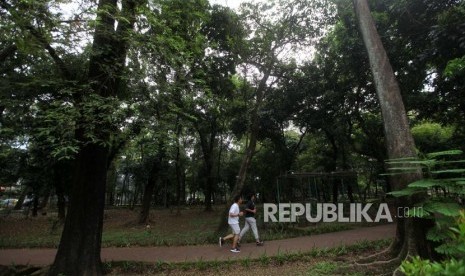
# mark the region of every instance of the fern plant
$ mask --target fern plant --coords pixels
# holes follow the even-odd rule
[[[458,275],[465,275],[465,211],[463,210],[459,212],[459,216],[456,220],[455,225],[451,226],[446,233],[449,237],[450,241],[436,248],[436,249],[450,258],[439,262],[434,262],[422,259],[416,256],[409,260],[406,260],[402,262],[400,269],[405,275],[449,275],[453,276]]]
[[[423,173],[423,179],[410,183],[405,189],[388,193],[395,197],[410,196],[421,193],[425,195],[424,200],[420,202],[412,208],[406,214],[407,216],[434,219],[435,225],[428,233],[427,238],[433,241],[442,243],[442,245],[436,248],[437,252],[452,257],[462,258],[465,257],[465,248],[464,238],[458,240],[462,241],[461,245],[453,240],[457,241],[452,233],[465,233],[465,229],[451,228],[456,223],[456,219],[460,217],[461,211],[464,207],[465,189],[465,160],[461,159],[463,152],[459,150],[446,151],[431,153],[420,159],[408,158],[387,160],[387,164],[390,166],[388,175],[392,175],[416,172],[420,166]]]

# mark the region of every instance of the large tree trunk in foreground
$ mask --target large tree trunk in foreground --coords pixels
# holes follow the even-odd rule
[[[413,138],[411,134],[405,109],[398,84],[392,69],[390,62],[377,31],[366,0],[353,0],[355,10],[363,40],[368,53],[369,59],[383,118],[388,158],[392,158],[416,157],[415,146]],[[390,248],[392,252],[402,258],[408,255],[429,255],[431,251],[426,240],[425,234],[431,221],[421,219],[405,218],[398,219],[397,230],[395,239]],[[417,173],[407,174],[389,178],[394,191],[405,188],[410,183],[423,177],[419,169]],[[397,204],[398,207],[412,206],[419,198],[400,199]]]
[[[73,185],[68,211],[63,232],[55,261],[51,269],[51,275],[102,275],[100,254],[101,238],[102,233],[106,175],[106,165],[108,150],[100,146],[90,144],[81,150],[77,160],[77,171],[81,174],[76,180]]]
[[[110,132],[115,132],[115,128],[111,123],[100,120],[110,116],[113,111],[109,108],[92,106],[82,111],[95,117],[83,116],[77,123],[76,138],[83,143],[80,151],[76,158],[76,170],[70,197],[68,212],[59,247],[53,264],[50,270],[50,275],[102,275],[102,269],[100,256],[107,170],[110,153],[108,145],[110,141]],[[129,40],[128,34],[132,29],[135,19],[134,14],[137,0],[123,0],[121,13],[117,12],[117,0],[100,0],[97,9],[97,22],[94,35],[91,55],[89,63],[88,79],[92,90],[78,95],[76,98],[78,107],[86,96],[92,93],[102,100],[118,96],[123,85],[121,75],[124,69]],[[115,31],[116,15],[126,17],[118,22],[117,27]],[[97,141],[87,138],[88,135],[96,137]],[[96,133],[89,133],[90,129],[94,129]]]

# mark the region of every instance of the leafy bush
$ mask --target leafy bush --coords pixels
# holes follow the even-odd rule
[[[465,211],[461,211],[459,217],[456,221],[456,225],[450,228],[446,233],[450,240],[435,249],[451,258],[440,262],[433,262],[429,260],[420,259],[417,255],[410,260],[405,260],[400,267],[401,271],[407,275],[442,275],[446,276],[449,275],[453,276],[458,275],[465,275],[465,259],[464,261],[465,253]]]
[[[460,166],[465,160],[450,160],[452,156],[459,156],[463,152],[458,150],[453,150],[428,154],[425,158],[420,160],[411,158],[392,160],[388,162],[392,167],[390,174],[399,174],[413,172],[421,168],[425,178],[411,183],[403,190],[391,192],[390,194],[397,197],[408,196],[421,193],[425,195],[424,200],[409,211],[409,216],[433,219],[436,225],[426,234],[429,240],[441,243],[435,250],[445,256],[446,260],[439,262],[421,259],[417,256],[403,262],[400,267],[401,271],[407,275],[465,275],[465,211],[462,204],[465,196],[465,170]]]
[[[391,192],[390,194],[396,197],[409,196],[416,194],[422,194],[426,195],[424,200],[411,209],[410,216],[434,219],[441,230],[442,225],[450,225],[454,223],[454,219],[459,216],[459,211],[464,208],[460,205],[465,195],[465,191],[464,187],[465,181],[465,169],[457,165],[464,164],[465,160],[446,160],[454,156],[460,156],[463,152],[459,150],[450,150],[428,154],[422,159],[407,158],[390,160],[387,163],[391,166],[389,175],[401,174],[415,172],[420,168],[422,169],[424,178],[409,184],[408,187],[402,190]]]

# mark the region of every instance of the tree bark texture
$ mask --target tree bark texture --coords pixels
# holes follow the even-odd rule
[[[366,0],[353,0],[354,7],[358,22],[360,31],[367,51],[382,114],[386,142],[387,154],[390,159],[409,157],[416,157],[415,144],[412,136],[410,130],[407,116],[398,84],[389,60],[378,33],[367,2]],[[408,219],[403,218],[398,219],[396,237],[390,248],[398,253],[402,258],[409,254],[414,255],[421,253],[421,255],[426,255],[431,252],[425,237],[426,229],[430,222],[422,219]],[[422,178],[421,169],[417,173],[407,174],[389,178],[393,190],[399,190],[405,188],[409,183]],[[400,199],[397,204],[399,206],[411,206],[421,198],[415,197],[407,199]]]
[[[72,188],[68,211],[60,243],[54,263],[50,271],[51,275],[102,275],[100,252],[104,207],[105,191],[107,150],[101,146],[89,144],[78,153],[76,170],[81,176],[76,178]]]

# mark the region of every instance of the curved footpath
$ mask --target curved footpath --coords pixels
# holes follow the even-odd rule
[[[362,241],[371,241],[395,237],[395,224],[387,224],[378,226],[368,227],[344,231],[308,236],[282,240],[268,241],[261,247],[257,247],[255,243],[243,244],[240,253],[233,253],[228,250],[231,248],[227,244],[220,248],[218,244],[191,246],[155,247],[102,248],[101,256],[103,261],[136,261],[153,263],[160,262],[173,262],[225,260],[229,260],[249,258],[258,258],[264,255],[272,256],[281,253],[294,253],[310,251],[314,248],[320,249],[355,244]],[[56,249],[0,249],[0,265],[23,265],[44,266],[52,264],[56,253]]]

